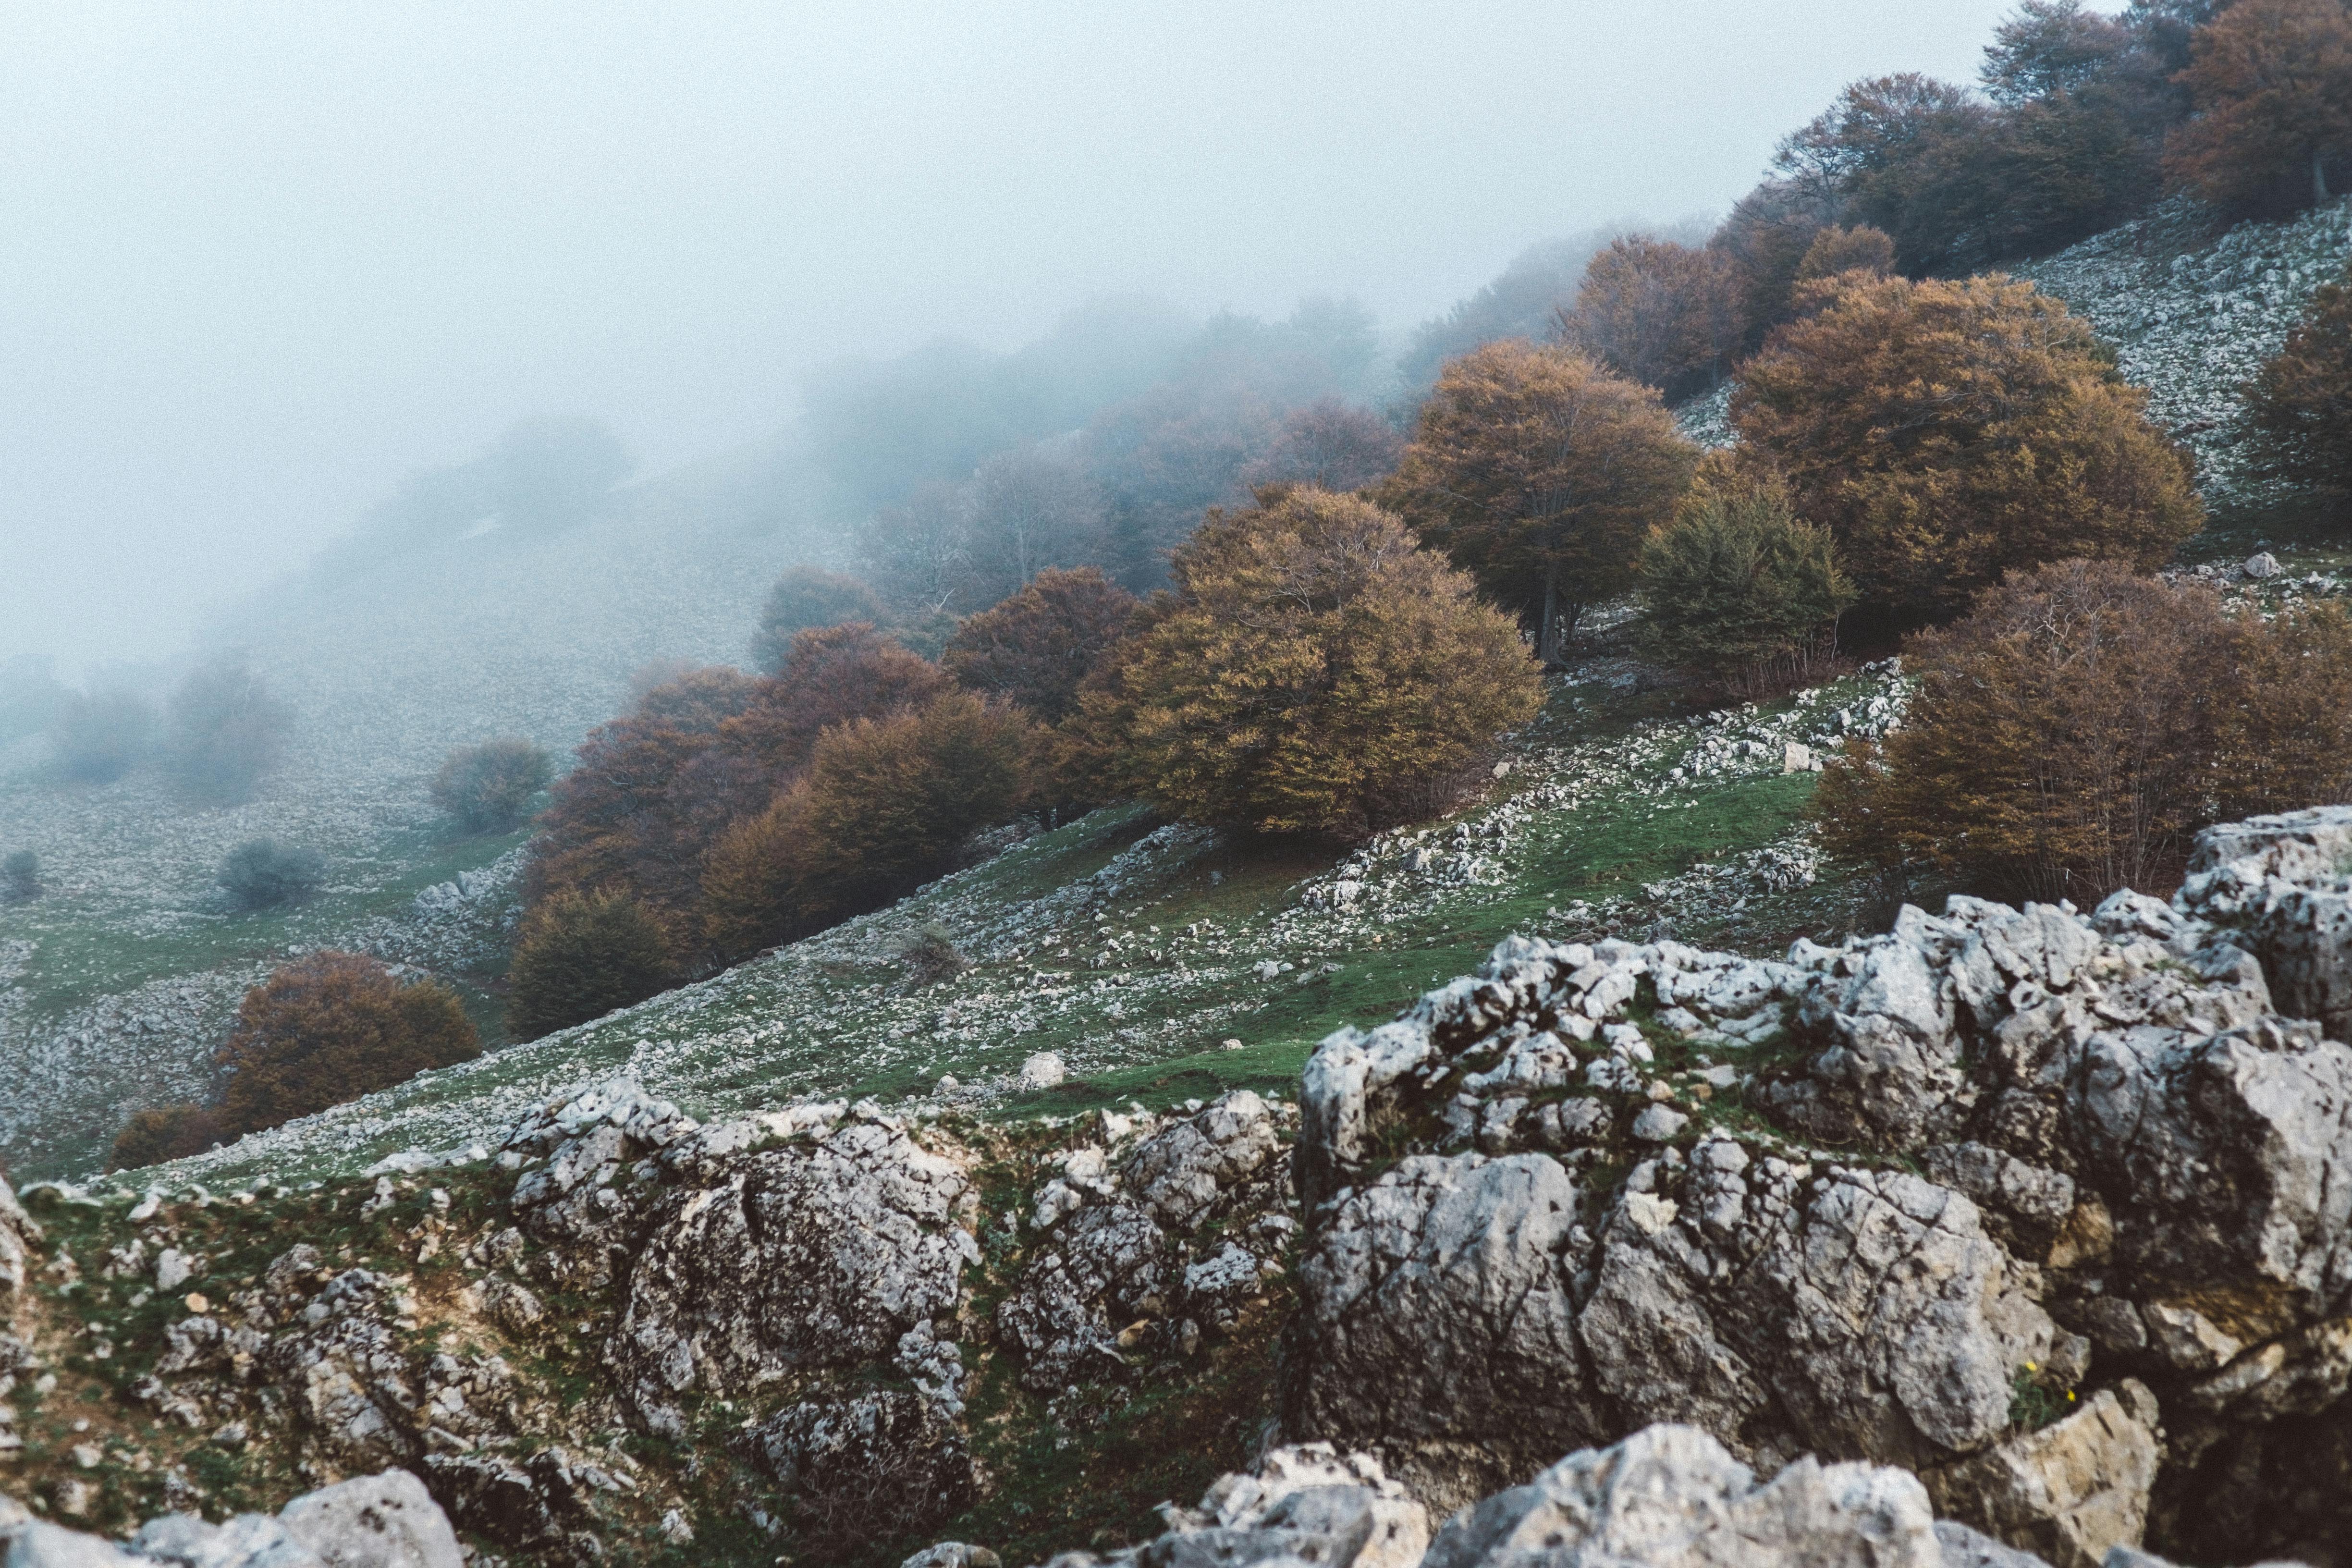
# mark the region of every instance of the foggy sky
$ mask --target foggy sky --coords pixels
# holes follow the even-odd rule
[[[609,419],[655,470],[765,437],[789,418],[801,369],[845,353],[893,354],[943,332],[1009,348],[1093,295],[1153,292],[1192,310],[1285,314],[1305,294],[1357,295],[1393,331],[1444,310],[1533,241],[1632,215],[1663,221],[1724,209],[1759,175],[1773,143],[1854,77],[1908,68],[1966,80],[2007,0],[1227,0],[1145,6],[1097,0],[838,5],[503,0],[117,5],[62,0],[0,11],[0,651],[48,651],[64,662],[170,654],[216,596],[294,563],[415,469],[468,458],[519,416],[576,411]]]

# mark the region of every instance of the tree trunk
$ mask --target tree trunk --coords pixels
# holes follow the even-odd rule
[[[1538,649],[1540,661],[1548,666],[1559,663],[1559,607],[1556,567],[1547,566]]]

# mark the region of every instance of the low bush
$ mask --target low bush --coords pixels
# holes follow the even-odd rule
[[[519,1039],[530,1039],[654,996],[670,983],[675,970],[669,941],[661,925],[634,900],[620,893],[559,894],[537,905],[527,918],[509,969],[508,1031]]]
[[[773,674],[783,667],[794,637],[802,631],[852,622],[880,623],[886,616],[880,598],[860,579],[803,564],[786,571],[772,587],[761,614],[751,648],[753,663],[764,673]]]
[[[49,730],[55,768],[66,777],[80,783],[109,783],[121,777],[147,755],[156,726],[156,712],[151,703],[131,693],[118,692],[74,693],[60,700]]]
[[[225,858],[216,880],[236,909],[251,911],[300,903],[316,892],[323,881],[324,859],[317,851],[288,846],[265,837],[238,844]]]
[[[117,1135],[107,1162],[107,1170],[134,1170],[205,1152],[227,1136],[218,1109],[190,1103],[143,1110],[134,1113]]]
[[[466,832],[477,834],[510,832],[527,815],[531,800],[548,784],[552,773],[552,762],[545,749],[520,738],[499,738],[473,746],[452,749],[429,787],[434,805]]]
[[[1710,459],[1672,522],[1651,531],[1639,559],[1644,640],[1654,658],[1718,679],[1754,679],[1769,667],[1798,658],[1822,639],[1854,596],[1837,563],[1829,533],[1795,517],[1786,487],[1774,479],[1745,480],[1730,472],[1728,464]]]
[[[0,860],[0,902],[20,903],[34,900],[42,892],[37,855],[33,850],[24,849],[11,853]]]
[[[1905,659],[1917,684],[1904,724],[1877,745],[1855,746],[1825,771],[1816,803],[1832,849],[1894,869],[1934,868],[1986,895],[2092,904],[2122,886],[2160,895],[2176,884],[2195,831],[2220,819],[2352,799],[2352,619],[2333,605],[2273,618],[2226,615],[2211,592],[2137,576],[2116,563],[2071,561],[2013,576],[1959,623],[1913,639]]]
[[[897,947],[897,956],[918,985],[929,985],[952,977],[971,966],[972,960],[956,944],[950,931],[936,922],[930,922],[903,938]]]
[[[248,799],[261,778],[280,764],[292,722],[291,710],[269,693],[265,683],[239,658],[220,658],[192,672],[173,693],[168,707],[164,755],[167,765],[181,787],[201,801],[232,805]]]
[[[364,955],[324,950],[282,966],[242,999],[235,1028],[216,1060],[229,1074],[219,1111],[225,1136],[235,1136],[319,1111],[406,1079],[418,1071],[452,1065],[479,1054],[478,1036],[455,993],[430,980],[401,980],[379,960]]]

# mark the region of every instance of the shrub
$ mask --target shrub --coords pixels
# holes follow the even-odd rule
[[[42,891],[37,854],[29,849],[22,849],[11,853],[0,860],[0,902],[26,902],[37,899]]]
[[[904,937],[898,945],[897,955],[918,985],[928,985],[948,979],[971,966],[972,960],[954,942],[951,933],[937,922],[930,922]]]
[[[943,652],[941,664],[968,689],[1016,702],[1043,722],[1055,723],[1075,708],[1078,685],[1125,629],[1138,601],[1091,567],[1040,573],[1021,593],[964,621]]]
[[[155,710],[144,700],[124,691],[70,695],[61,701],[49,731],[56,767],[68,778],[86,783],[110,783],[127,773],[146,754],[155,726]]]
[[[629,897],[610,893],[559,894],[534,907],[527,918],[509,969],[508,1029],[516,1038],[528,1039],[597,1017],[652,996],[670,984],[675,971],[670,943],[662,925]]]
[[[2292,329],[2279,354],[2264,365],[2247,392],[2246,419],[2257,437],[2266,466],[2282,476],[2304,483],[2341,490],[2352,489],[2352,279],[2325,284],[2316,291],[2303,320]]]
[[[140,1110],[131,1116],[114,1140],[107,1163],[107,1170],[134,1170],[203,1152],[229,1137],[217,1109],[191,1103]]]
[[[534,796],[548,784],[552,773],[551,759],[544,749],[523,738],[503,738],[452,750],[429,787],[434,805],[468,834],[509,832],[523,819]]]
[[[951,868],[956,851],[975,831],[1010,817],[1022,802],[1034,736],[1018,710],[954,690],[883,719],[859,719],[824,731],[805,773],[767,810],[731,829],[711,851],[703,875],[709,938],[719,951],[738,956],[886,904]]]
[[[1843,289],[1814,314],[1786,325],[1744,369],[1730,406],[1745,460],[1785,475],[1798,514],[1828,527],[1863,601],[1904,614],[1951,615],[2010,570],[2071,555],[2121,560],[2147,569],[2162,562],[2202,523],[2188,458],[2144,419],[2145,394],[2122,381],[2087,325],[2029,285],[1996,277],[1914,283],[1897,278]]]
[[[1711,458],[1673,522],[1652,531],[1642,552],[1640,594],[1648,647],[1664,661],[1723,679],[1800,655],[1825,632],[1853,598],[1836,561],[1828,531],[1796,517],[1785,485],[1775,479],[1744,481],[1727,471],[1730,465]]]
[[[1927,865],[1963,879],[1971,891],[2090,904],[2123,886],[2162,894],[2177,879],[2196,830],[2228,816],[2352,799],[2352,625],[2335,608],[2274,620],[2225,616],[2212,593],[2137,576],[2117,563],[2069,561],[2013,576],[1963,621],[1915,639],[1906,661],[1917,684],[1905,724],[1876,747],[1859,747],[1826,770],[1816,804],[1832,849],[1888,865]]]
[[[1120,786],[1176,814],[1266,831],[1358,834],[1444,807],[1500,733],[1529,719],[1541,702],[1538,673],[1507,618],[1477,601],[1470,579],[1417,544],[1400,520],[1366,500],[1314,490],[1267,490],[1250,510],[1212,512],[1173,561],[1179,597],[1158,609],[1081,693],[1081,718]]]
[[[804,630],[852,622],[877,623],[885,617],[880,599],[860,579],[802,564],[786,571],[774,584],[762,609],[751,646],[752,661],[762,672],[773,674],[782,668],[794,637]]]
[[[313,850],[282,845],[266,837],[240,843],[225,857],[217,879],[236,908],[249,911],[299,903],[317,892],[323,880],[324,858]]]
[[[2193,36],[2191,63],[2181,79],[2193,94],[2195,115],[2173,132],[2165,153],[2168,175],[2210,202],[2241,211],[2325,205],[2352,169],[2352,9],[2342,0],[2239,0]]]
[[[1510,342],[1488,345],[1447,364],[1421,414],[1414,438],[1380,499],[1538,631],[1538,652],[1549,662],[1583,607],[1631,587],[1635,553],[1649,527],[1666,520],[1696,466],[1698,450],[1681,436],[1655,391],[1610,374],[1579,351]]]
[[[1617,374],[1660,390],[1668,399],[1683,397],[1715,382],[1739,342],[1744,330],[1738,266],[1723,250],[1636,237],[1619,238],[1589,264],[1573,308],[1559,319],[1562,339],[1595,355]]]
[[[419,1071],[452,1065],[478,1054],[479,1040],[456,994],[430,980],[400,981],[381,961],[363,955],[324,950],[282,966],[244,996],[234,1030],[217,1058],[229,1075],[219,1112],[227,1136],[238,1135],[324,1110],[405,1079]]]
[[[292,720],[291,711],[269,694],[264,682],[238,658],[226,655],[192,672],[175,691],[168,706],[165,761],[182,787],[199,799],[216,804],[233,804],[248,798],[260,778],[279,764]]]

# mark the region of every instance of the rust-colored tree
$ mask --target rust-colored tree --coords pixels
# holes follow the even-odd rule
[[[234,1136],[327,1109],[405,1079],[419,1071],[452,1065],[479,1053],[479,1037],[455,994],[434,981],[397,979],[381,961],[363,955],[327,950],[286,964],[245,994],[234,1030],[217,1059],[229,1075],[219,1110],[225,1135]]]
[[[132,1114],[117,1135],[108,1157],[107,1170],[133,1170],[203,1152],[233,1134],[226,1131],[218,1109],[189,1102],[142,1110]]]
[[[1706,387],[1721,374],[1744,334],[1740,276],[1732,257],[1723,250],[1639,237],[1619,238],[1590,262],[1573,306],[1559,317],[1561,339],[1596,356],[1617,374],[1658,389],[1668,399],[1677,399]]]
[[[707,932],[716,951],[739,957],[887,903],[951,868],[956,852],[977,830],[1009,819],[1023,800],[1034,739],[1029,721],[1015,708],[952,690],[881,719],[858,719],[827,730],[818,742],[806,772],[763,812],[735,826],[711,850],[704,875]]]
[[[790,653],[793,638],[803,631],[853,622],[877,623],[885,617],[881,601],[872,589],[857,578],[802,563],[784,572],[773,586],[762,608],[751,647],[753,662],[761,671],[772,674],[781,670]]]
[[[2352,490],[2352,281],[2326,283],[2316,291],[2303,320],[2290,332],[2280,353],[2264,365],[2247,392],[2244,416],[2256,435],[2265,466],[2289,480],[2336,490]]]
[[[1042,572],[1020,593],[964,622],[942,656],[941,665],[966,688],[1019,704],[1042,723],[1056,723],[1075,708],[1078,685],[1124,632],[1138,601],[1092,567]]]
[[[2239,212],[2325,204],[2352,173],[2352,8],[2342,0],[2239,0],[2192,36],[2190,66],[2181,78],[2193,94],[2195,113],[2171,134],[2165,158],[2168,176],[2210,201]]]
[[[1608,372],[1582,352],[1512,341],[1490,344],[1448,363],[1422,412],[1413,441],[1379,499],[1538,632],[1539,655],[1557,660],[1583,608],[1631,587],[1638,546],[1649,528],[1668,519],[1697,461],[1698,449],[1681,436],[1655,391]]]
[[[1851,227],[1829,226],[1813,236],[1796,268],[1793,283],[1800,285],[1845,279],[1851,274],[1859,274],[1864,280],[1875,280],[1894,274],[1895,257],[1893,240],[1882,231],[1864,224]]]
[[[1878,745],[1855,747],[1826,770],[1816,802],[1832,850],[1885,865],[1935,868],[1984,894],[2093,903],[2122,886],[2161,894],[2176,883],[2195,830],[2228,816],[2352,799],[2352,627],[2336,609],[2272,620],[2226,616],[2210,590],[2168,586],[2118,564],[2074,560],[2013,575],[1963,621],[1914,639],[1906,661],[1917,684],[1905,724]]]
[[[1270,449],[1241,469],[1240,483],[1252,489],[1269,484],[1309,485],[1332,491],[1359,490],[1377,484],[1394,470],[1404,447],[1404,437],[1390,421],[1372,410],[1335,398],[1324,398],[1286,414]]]
[[[2087,325],[2029,285],[1994,276],[1953,282],[1891,279],[1844,289],[1811,315],[1788,324],[1743,370],[1730,406],[1747,463],[1785,476],[1800,515],[1830,528],[1863,602],[1904,615],[1950,616],[2009,570],[2075,555],[2155,566],[2202,524],[2188,458],[2145,420],[2143,392],[2123,381]]]
[[[1146,614],[1147,623],[1082,692],[1080,720],[1128,792],[1196,820],[1238,824],[1255,830],[1354,836],[1449,806],[1501,733],[1530,719],[1542,700],[1537,670],[1508,619],[1478,601],[1470,579],[1417,544],[1400,520],[1365,500],[1316,490],[1266,490],[1252,509],[1213,512],[1173,561],[1179,596]]]

